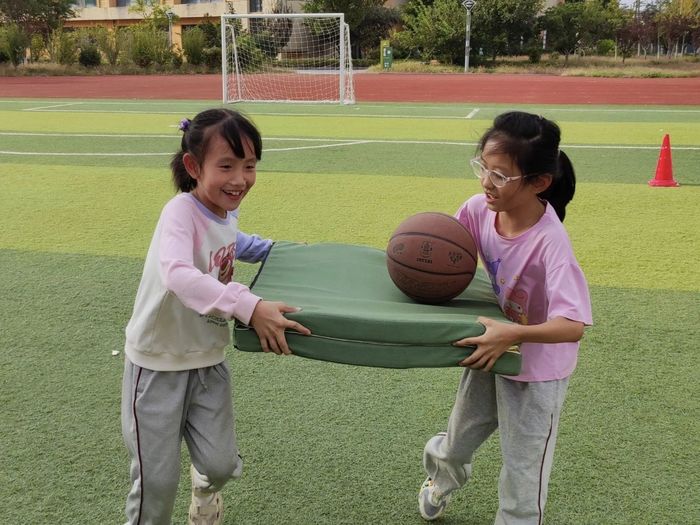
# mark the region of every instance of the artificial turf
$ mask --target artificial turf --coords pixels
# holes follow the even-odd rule
[[[59,153],[159,153],[154,156],[69,156],[0,154],[4,222],[0,245],[0,304],[2,309],[0,375],[4,425],[0,426],[0,499],[5,523],[120,523],[128,481],[128,458],[121,440],[119,417],[122,360],[123,330],[129,317],[147,246],[162,205],[172,194],[166,160],[177,145],[178,135],[168,126],[201,104],[155,105],[139,104],[79,106],[99,113],[21,111],[30,103],[0,101],[1,133],[83,133],[88,136],[0,135],[0,151]],[[700,126],[679,111],[620,113],[604,107],[581,113],[550,107],[562,125],[565,144],[582,147],[569,149],[579,176],[578,192],[565,223],[591,287],[595,325],[587,331],[562,418],[546,518],[550,524],[692,523],[700,513],[700,499],[694,482],[699,466],[695,436],[700,432],[695,346],[699,338],[700,275],[697,271]],[[420,523],[415,496],[424,475],[420,463],[424,441],[447,424],[460,369],[375,369],[231,351],[239,443],[247,466],[243,478],[225,487],[227,523],[353,524],[360,523]],[[303,110],[280,105],[279,115],[262,114],[264,107],[249,108],[268,138],[256,185],[241,207],[241,228],[278,239],[312,242],[334,241],[383,247],[394,227],[409,214],[425,210],[452,211],[479,187],[464,170],[476,138],[459,133],[483,130],[488,122],[453,122],[454,106],[338,108],[343,117],[296,115]],[[454,497],[443,523],[490,523],[496,508],[500,454],[496,435],[477,453],[473,482]],[[651,188],[645,183],[653,176],[661,130],[695,130],[694,138],[673,132],[671,139],[689,149],[674,149],[674,169],[681,188]],[[299,150],[285,149],[310,145],[299,138],[374,140],[394,134],[429,142],[457,141],[453,144],[372,143]],[[188,482],[185,473],[180,486],[175,523],[185,522]],[[249,283],[257,266],[239,264],[235,276]],[[164,135],[160,137],[89,137],[93,133]]]

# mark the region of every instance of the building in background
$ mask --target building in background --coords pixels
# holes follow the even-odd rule
[[[231,6],[236,14],[243,14],[259,12],[270,12],[276,0],[216,0],[212,1],[192,0],[165,0],[163,4],[175,15],[171,29],[172,44],[181,49],[181,35],[184,27],[193,26],[209,20],[216,22],[222,14],[229,13]],[[129,0],[76,0],[75,6],[76,17],[66,21],[65,28],[77,28],[95,26],[101,26],[112,28],[133,25],[143,19],[140,15],[129,10],[133,2]],[[287,2],[294,11],[301,11],[302,1],[291,0]]]

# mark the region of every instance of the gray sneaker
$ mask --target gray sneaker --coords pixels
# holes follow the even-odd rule
[[[450,500],[451,494],[444,495],[439,492],[433,483],[432,479],[428,476],[421,487],[418,497],[420,514],[424,520],[431,521],[435,520],[441,516]]]

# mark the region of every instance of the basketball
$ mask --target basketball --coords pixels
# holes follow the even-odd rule
[[[403,221],[392,234],[387,247],[387,269],[394,284],[407,296],[420,303],[437,304],[446,302],[462,293],[470,283],[476,269],[478,256],[476,246],[471,234],[457,219],[447,214],[436,212],[424,212],[412,216]]]

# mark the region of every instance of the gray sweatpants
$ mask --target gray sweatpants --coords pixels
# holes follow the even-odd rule
[[[235,434],[230,374],[226,362],[211,367],[177,372],[159,372],[135,366],[127,357],[123,376],[121,417],[123,437],[131,457],[131,489],[127,497],[126,514],[130,525],[170,525],[180,475],[181,445],[183,438],[187,444],[192,462],[198,472],[206,476],[211,483],[209,490],[213,492],[220,490],[229,479],[241,476],[242,460],[238,454]]]
[[[424,451],[424,467],[440,493],[447,494],[464,485],[471,475],[472,456],[479,446],[498,428],[503,461],[499,483],[499,507],[495,520],[495,525],[541,525],[546,501],[560,414],[568,386],[568,378],[552,381],[527,383],[515,381],[490,373],[467,369],[462,376],[446,434],[436,435],[427,442]]]

